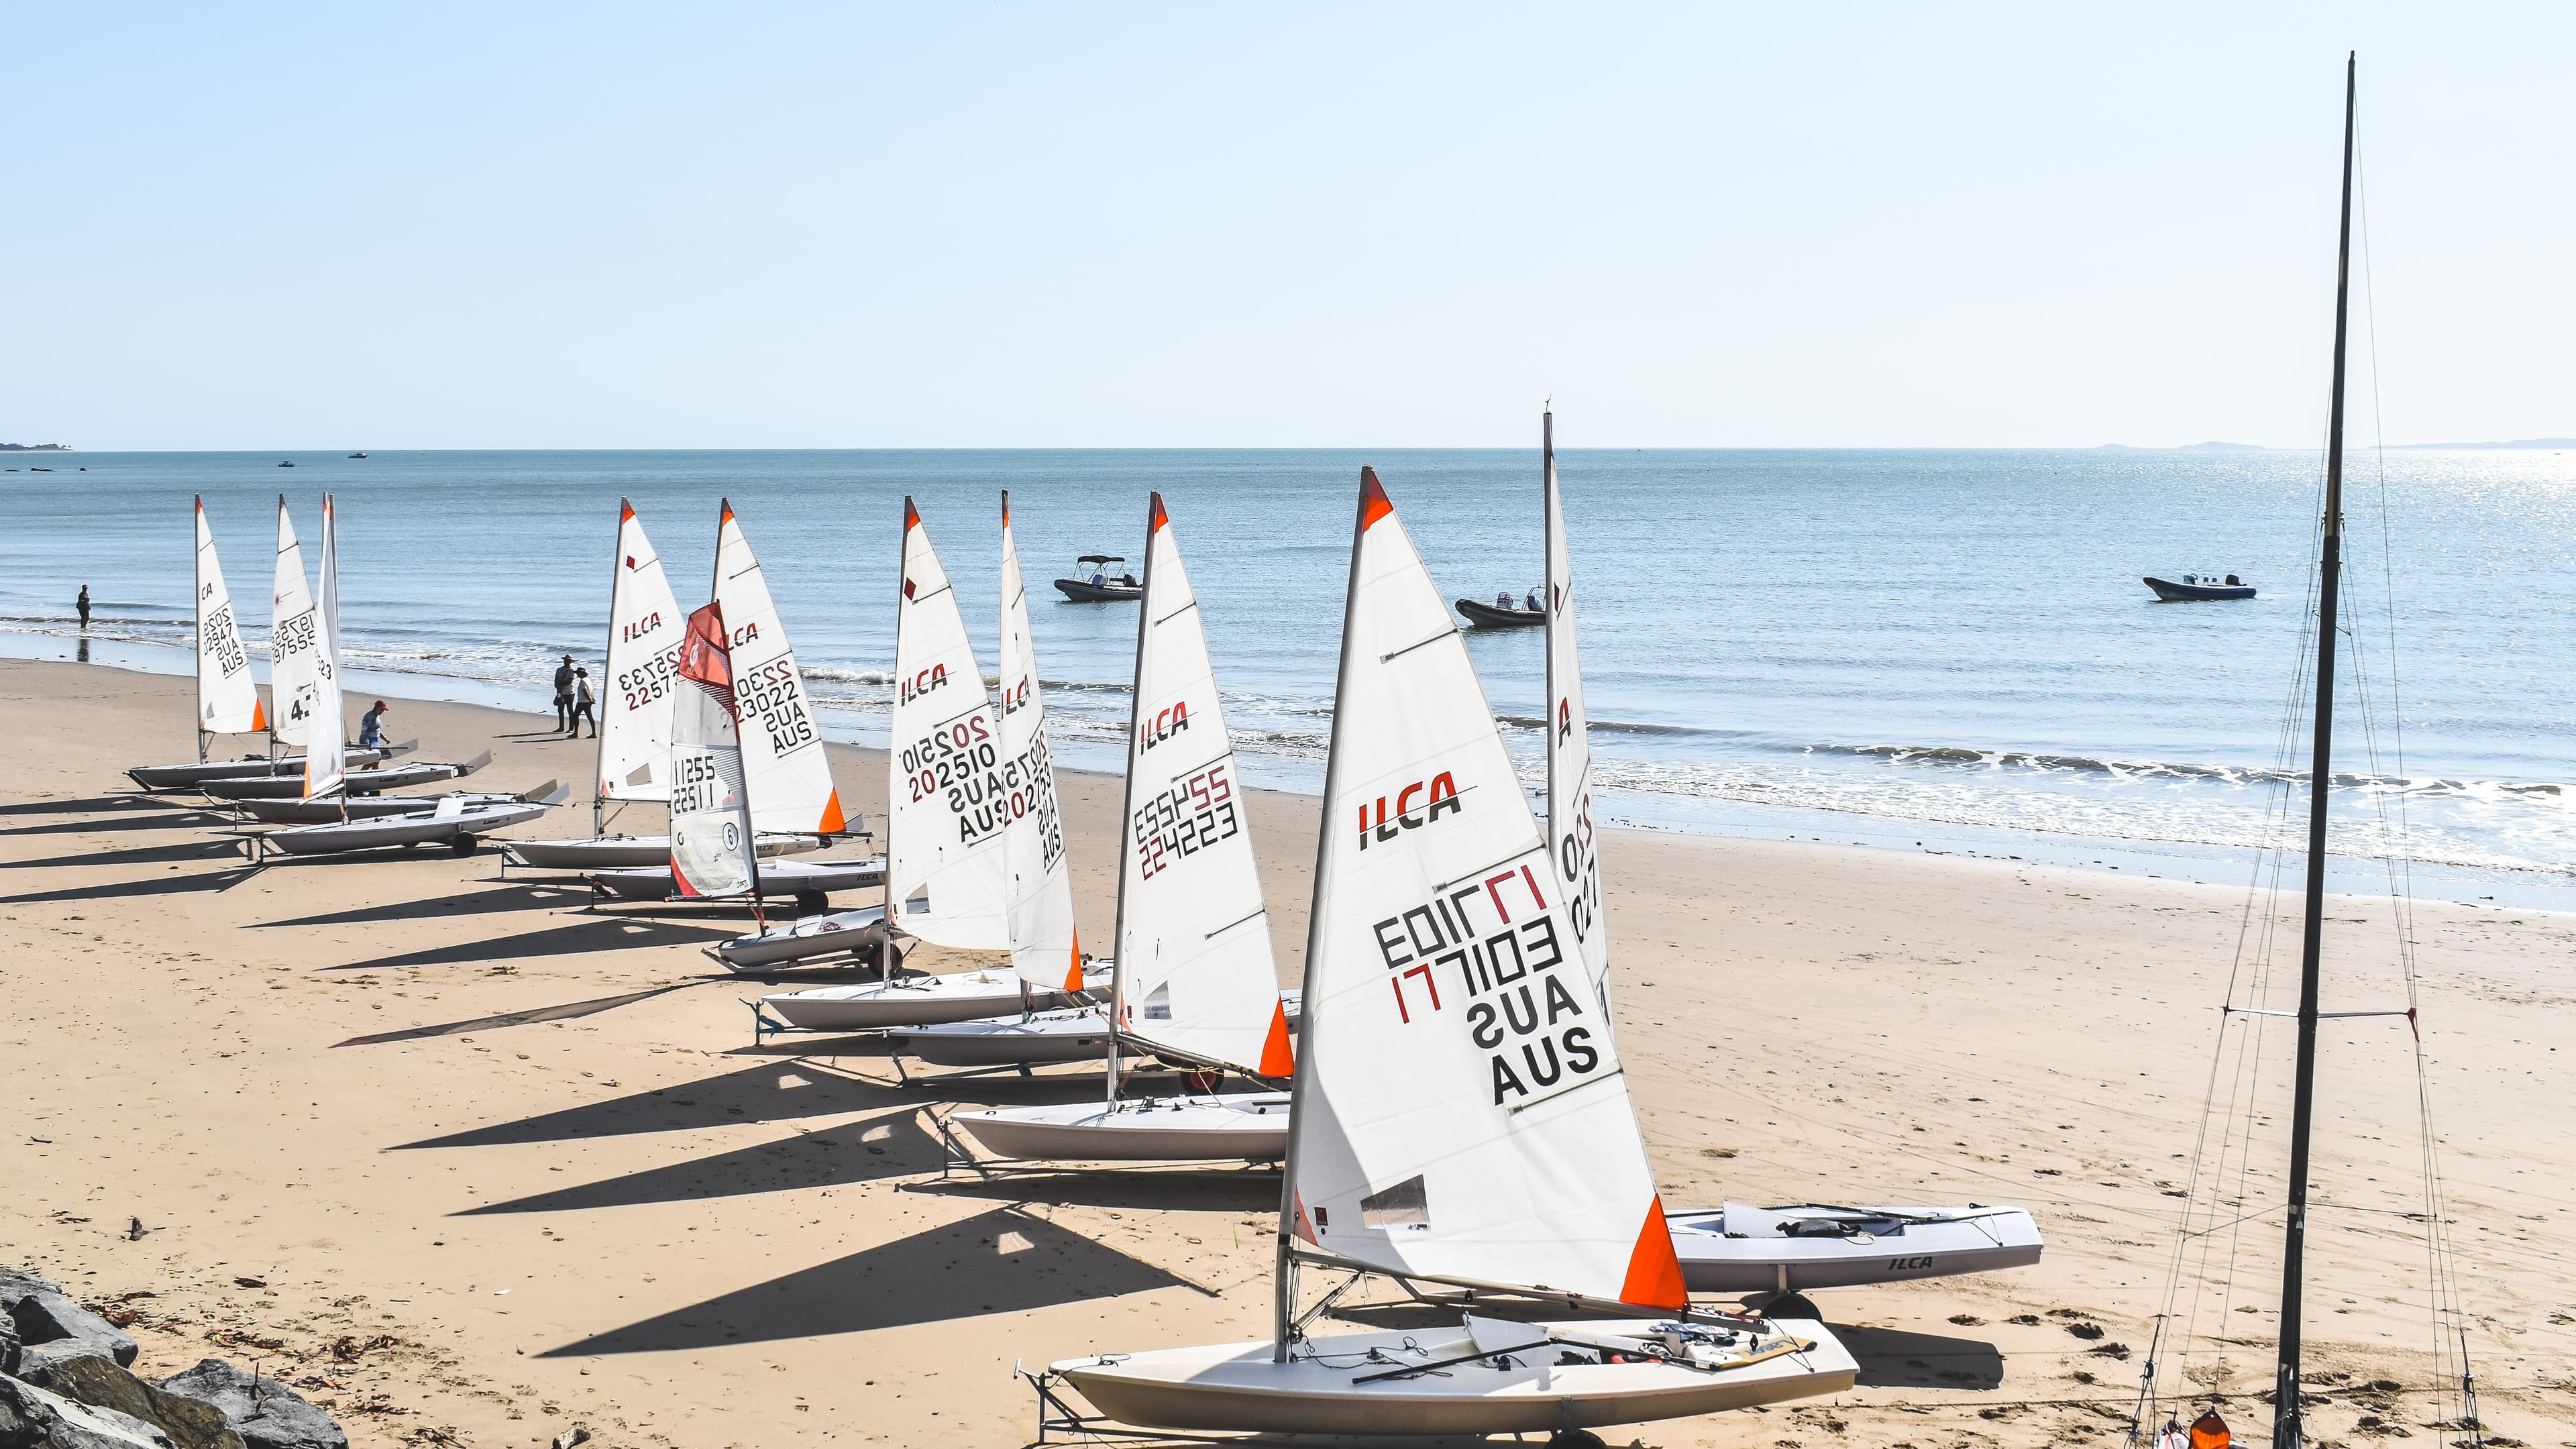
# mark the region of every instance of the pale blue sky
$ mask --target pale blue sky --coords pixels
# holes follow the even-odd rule
[[[2358,46],[2388,441],[2576,434],[2576,193],[2570,187],[2576,11],[2564,6],[1962,7],[1011,5],[85,7],[7,2],[0,15],[0,439],[117,447],[1526,445],[1551,393],[1569,444],[1782,446],[2312,443],[2322,431],[2342,54]]]

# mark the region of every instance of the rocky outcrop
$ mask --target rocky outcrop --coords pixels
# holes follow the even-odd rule
[[[92,1355],[111,1359],[120,1366],[132,1365],[139,1351],[135,1341],[107,1321],[84,1308],[59,1291],[46,1289],[22,1294],[11,1308],[11,1317],[22,1342],[20,1353],[21,1374],[38,1361],[65,1363],[71,1358]]]
[[[349,1449],[346,1434],[326,1414],[274,1379],[256,1378],[225,1360],[209,1358],[186,1372],[159,1381],[160,1390],[212,1403],[250,1449]]]
[[[208,1401],[158,1389],[103,1356],[79,1356],[59,1365],[48,1365],[24,1378],[50,1393],[93,1407],[114,1410],[163,1430],[175,1449],[245,1449],[245,1441],[231,1428],[222,1410]]]
[[[170,1439],[157,1427],[116,1410],[83,1404],[11,1377],[0,1376],[0,1449],[174,1449]]]

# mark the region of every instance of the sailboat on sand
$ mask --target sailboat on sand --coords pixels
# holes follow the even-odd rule
[[[609,810],[633,803],[669,802],[668,751],[678,690],[677,668],[687,622],[631,501],[621,498],[612,562],[612,584],[593,785],[592,836],[571,839],[509,842],[503,851],[506,863],[533,869],[584,870],[651,867],[668,861],[669,835],[608,834]],[[829,841],[823,833],[777,833],[758,836],[756,845],[763,857],[815,850]]]
[[[1060,820],[1006,498],[1003,505],[1004,716],[995,715],[950,583],[912,499],[906,497],[897,605],[895,692],[889,765],[885,903],[717,946],[714,954],[737,969],[859,950],[873,951],[885,968],[879,981],[765,995],[761,1004],[795,1029],[864,1030],[986,1018],[1014,1006],[1030,1011],[1059,1007],[1107,981],[1105,964],[1085,961],[1076,940]],[[893,970],[895,932],[957,949],[1013,951],[1013,969],[897,976]]]
[[[197,720],[198,760],[193,764],[135,767],[125,771],[138,787],[150,791],[192,788],[217,779],[301,775],[302,758],[276,759],[274,753],[217,761],[206,758],[212,735],[270,731],[273,740],[303,740],[300,724],[291,735],[278,728],[276,718],[259,697],[200,495],[193,504],[195,543],[195,626],[197,661]],[[280,550],[277,568],[281,582],[292,571],[299,629],[272,627],[272,651],[280,649],[280,640],[304,640],[309,659],[312,608],[283,496],[279,501]],[[371,749],[356,753],[363,759],[381,759],[391,752]],[[277,600],[282,606],[288,599],[282,582]],[[309,662],[301,677],[309,681]],[[282,677],[273,662],[273,678]]]
[[[756,839],[768,842],[799,835],[817,846],[854,829],[842,811],[823,740],[786,632],[758,561],[728,500],[722,501],[711,593],[729,632],[726,649],[742,717],[738,745]],[[665,679],[665,703],[634,711],[614,757],[607,754],[607,730],[602,730],[602,785],[613,767],[625,767],[620,786],[632,798],[669,798],[670,781],[654,786],[648,771],[671,727],[677,705],[667,702],[677,662],[669,653],[647,652],[658,635],[648,628],[631,658],[640,689],[654,679]],[[866,858],[814,861],[775,859],[758,873],[760,894],[795,897],[808,911],[824,911],[830,892],[875,886],[883,877],[883,861]],[[619,584],[635,574],[634,613],[616,613],[617,629],[648,623],[671,596],[658,565],[629,509],[621,509]],[[668,840],[645,854],[659,866],[596,870],[591,879],[595,893],[614,900],[660,900],[684,895],[668,864]],[[556,847],[577,854],[585,848],[578,842]],[[759,851],[766,858],[778,848],[764,842]],[[664,618],[679,618],[675,601]],[[625,551],[630,536],[638,552]]]
[[[1279,992],[1249,822],[1196,602],[1161,496],[1152,495],[1132,700],[1122,844],[1116,958],[1109,1015],[1060,1011],[1048,1025],[992,1022],[904,1034],[905,1050],[929,1056],[935,1034],[978,1039],[1101,1037],[1109,1063],[1107,1101],[973,1111],[952,1119],[989,1150],[1013,1159],[1274,1161],[1286,1152],[1290,1098],[1287,1092],[1140,1098],[1123,1096],[1122,1055],[1153,1055],[1190,1066],[1285,1082],[1294,1070],[1287,1013]]]
[[[1461,1434],[1558,1431],[1695,1414],[1845,1390],[1858,1373],[1854,1359],[1816,1322],[1692,1314],[1603,1008],[1574,949],[1570,910],[1460,634],[1373,470],[1362,470],[1306,964],[1305,1019],[1280,1214],[1274,1331],[1269,1340],[1070,1358],[1049,1369],[1115,1421],[1158,1428],[1283,1433]],[[1299,1308],[1299,1274],[1312,1265],[1643,1315],[1598,1322],[1511,1322],[1469,1314],[1459,1329],[1310,1334]]]

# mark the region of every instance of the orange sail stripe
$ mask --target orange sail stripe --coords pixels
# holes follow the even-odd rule
[[[1070,949],[1069,969],[1063,988],[1068,992],[1081,990],[1083,980],[1083,967],[1077,931]]]
[[[621,525],[632,520],[635,515],[630,501],[621,497]]]
[[[1362,480],[1362,528],[1366,528],[1395,511],[1372,467],[1364,466]]]
[[[1294,1064],[1283,1003],[1274,1007],[1274,1015],[1262,1053],[1258,1069],[1259,1075],[1274,1079],[1286,1078],[1293,1074]]]
[[[264,705],[254,697],[254,713],[251,728],[253,732],[267,731],[270,727],[266,717]]]
[[[735,514],[730,510],[729,498],[720,500],[720,528],[725,525],[735,523]]]
[[[835,787],[829,796],[818,831],[825,834],[846,833],[846,821]]]
[[[1004,528],[1010,527],[1010,516],[1009,493],[1006,488],[1001,495],[1002,524]]]
[[[905,528],[907,532],[920,526],[920,519],[912,499],[908,494],[905,499]]]
[[[1653,1200],[1634,1248],[1620,1295],[1622,1303],[1679,1310],[1688,1306],[1688,1296],[1659,1196]]]
[[[1151,494],[1152,516],[1148,534],[1158,532],[1166,526],[1168,521],[1162,497],[1158,490]]]

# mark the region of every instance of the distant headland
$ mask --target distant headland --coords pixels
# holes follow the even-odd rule
[[[33,452],[42,451],[69,452],[74,450],[67,445],[52,443],[32,445],[13,443],[0,443],[0,452]]]
[[[2393,450],[2499,449],[2576,449],[2576,438],[2559,437],[2503,441],[2396,444],[2386,445]],[[2219,452],[2270,451],[2267,446],[2213,440],[2167,448],[2145,447],[2114,443],[2099,444],[2094,451],[2215,451]]]

